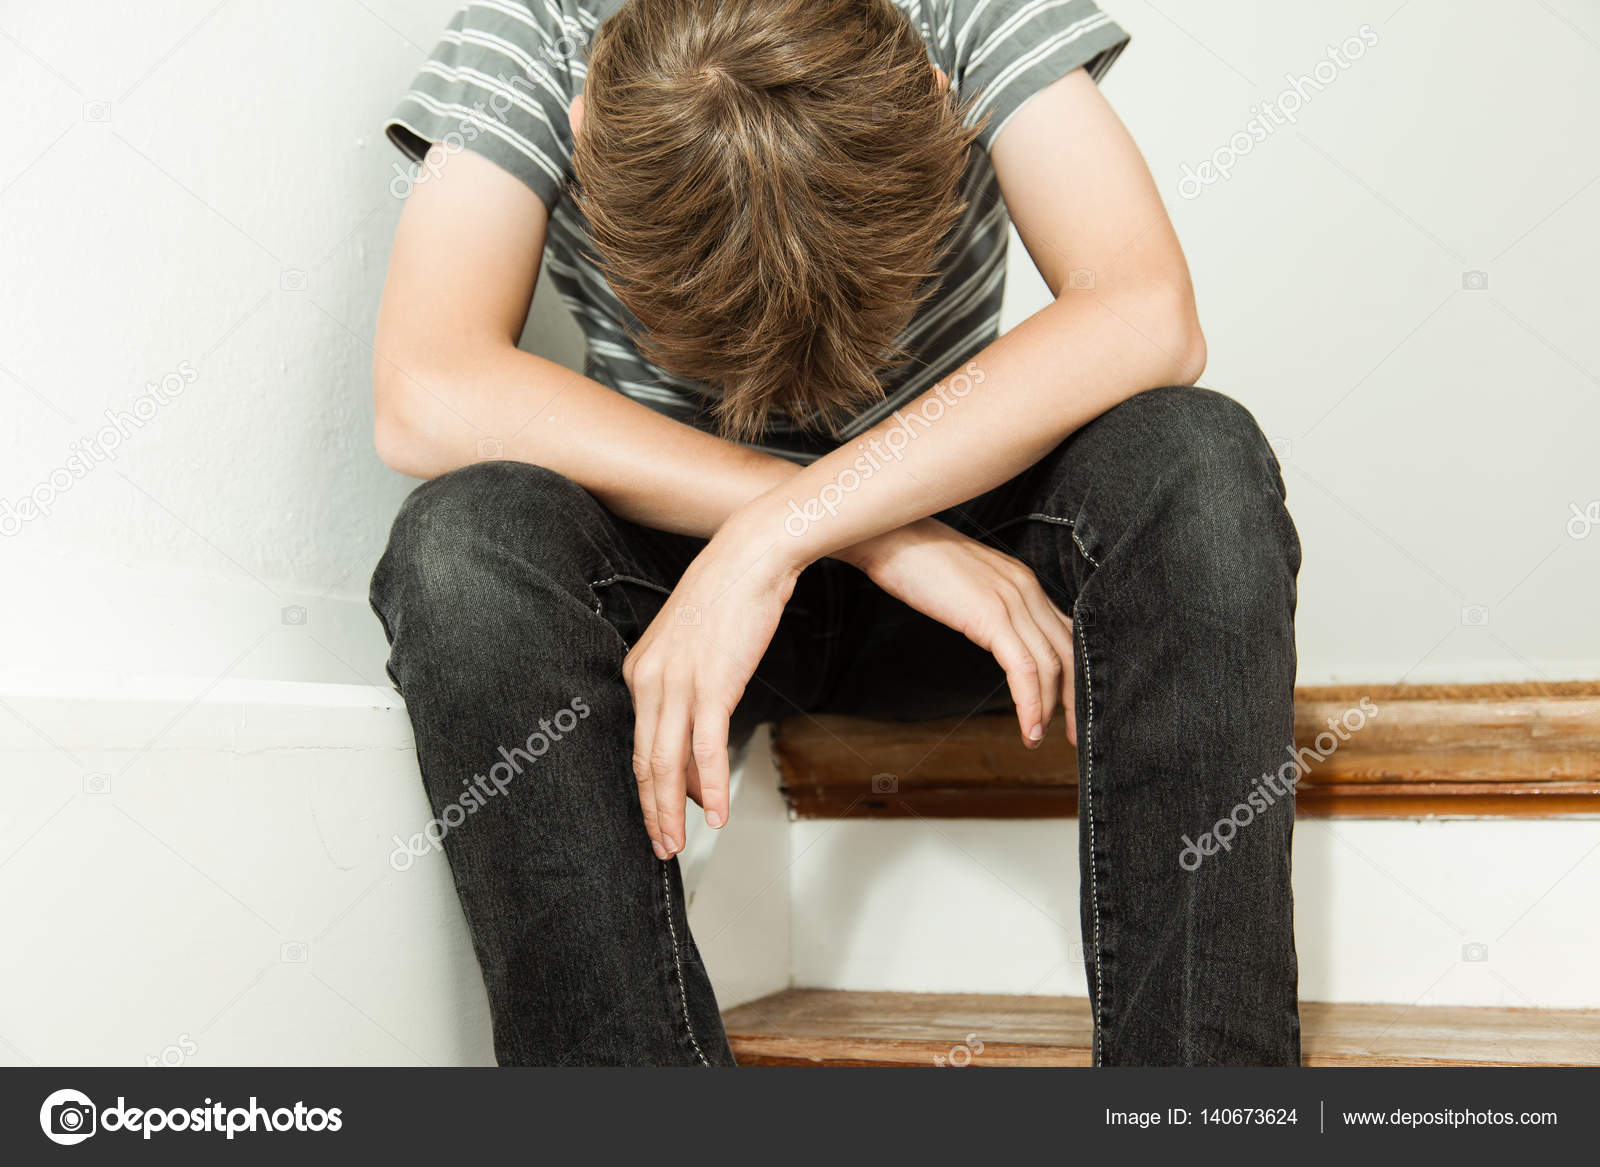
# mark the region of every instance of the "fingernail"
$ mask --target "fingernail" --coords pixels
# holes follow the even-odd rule
[[[657,858],[664,861],[670,857],[670,853],[663,846],[661,842],[652,839],[652,847]]]
[[[706,820],[709,826],[714,829],[718,829],[723,825],[724,821],[723,817],[720,812],[714,810],[706,812]]]
[[[1042,740],[1045,732],[1043,726],[1035,724],[1029,732],[1029,740],[1037,742]]]
[[[666,853],[662,858],[668,858],[678,850],[677,845],[670,835],[662,835],[662,844],[665,849]]]

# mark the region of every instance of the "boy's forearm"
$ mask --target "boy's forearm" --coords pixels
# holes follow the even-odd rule
[[[1029,467],[1075,429],[1142,388],[1195,378],[1200,370],[1182,329],[1164,327],[1159,308],[1145,314],[1124,303],[1126,320],[1090,298],[1057,300],[977,354],[973,360],[863,435],[804,468],[676,422],[552,361],[508,347],[488,347],[427,363],[411,355],[404,365],[378,356],[380,446],[389,465],[417,477],[428,478],[491,456],[541,465],[580,484],[620,517],[654,528],[708,539],[736,518],[733,537],[770,541],[778,558],[797,569],[827,555],[862,563],[899,528],[981,494]]]
[[[659,414],[590,379],[543,358],[506,347],[485,346],[432,361],[385,361],[380,335],[378,428],[380,449],[388,465],[416,477],[430,478],[489,457],[534,463],[579,483],[618,516],[659,530],[710,538],[732,513],[794,476],[801,469],[791,462],[726,441]]]
[[[1069,295],[1041,310],[976,355],[971,362],[864,434],[771,488],[741,510],[735,522],[754,539],[772,539],[778,559],[800,566],[827,555],[884,544],[878,537],[973,498],[1026,470],[1083,424],[1136,393],[1165,384],[1193,382],[1204,368],[1203,342],[1180,296],[1169,306],[1160,295],[1119,298],[1114,312],[1104,299]]]

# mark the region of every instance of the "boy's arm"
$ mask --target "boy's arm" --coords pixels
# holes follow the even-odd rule
[[[837,514],[783,545],[780,555],[802,563],[977,496],[1032,465],[1079,427],[1137,392],[1163,385],[1192,383],[1204,369],[1205,351],[1186,262],[1150,173],[1130,136],[1086,72],[1079,70],[1060,80],[1022,107],[998,139],[991,154],[1006,202],[1022,239],[1053,295],[1054,300],[973,358],[985,381],[957,404],[934,405],[932,392],[899,412],[911,417],[926,403],[941,420],[922,428],[885,471],[865,479]],[[775,530],[790,499],[803,502],[818,495],[860,456],[902,424],[891,417],[853,443],[834,451],[750,506],[744,520]]]
[[[629,655],[624,670],[637,706],[635,764],[647,826],[660,854],[682,844],[684,777],[714,771],[718,792],[724,787],[726,718],[748,682],[796,576],[806,564],[854,544],[853,558],[886,590],[990,650],[1006,672],[1024,740],[1036,745],[1058,699],[1071,711],[1070,624],[1025,568],[924,518],[1012,479],[1097,415],[1142,390],[1197,379],[1206,359],[1187,266],[1148,169],[1129,135],[1085,71],[1077,70],[1031,99],[1002,131],[991,154],[1013,221],[1055,299],[973,358],[975,385],[951,401],[957,378],[905,406],[892,417],[736,510],[685,574],[668,605]],[[701,609],[696,625],[673,621],[672,613],[685,604]]]
[[[547,211],[539,196],[510,174],[472,152],[450,156],[437,176],[415,187],[404,208],[395,239],[378,321],[374,358],[375,441],[385,464],[406,474],[427,479],[483,458],[483,440],[498,441],[495,456],[538,464],[581,484],[616,514],[646,526],[708,538],[735,509],[795,474],[797,467],[669,419],[594,381],[517,347],[536,283],[545,240]]]

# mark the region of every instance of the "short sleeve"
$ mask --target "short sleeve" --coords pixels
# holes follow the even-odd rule
[[[469,4],[457,13],[384,126],[387,136],[411,161],[420,162],[435,143],[450,152],[465,150],[481,155],[524,182],[553,210],[565,186],[572,146],[567,112],[573,95],[581,91],[586,47],[592,31],[575,5],[552,3],[531,6],[512,0]]]
[[[1091,0],[954,0],[952,82],[959,97],[971,103],[971,121],[989,117],[978,141],[987,150],[1008,122],[1032,96],[1078,68],[1085,68],[1098,83],[1126,46],[1130,36]]]

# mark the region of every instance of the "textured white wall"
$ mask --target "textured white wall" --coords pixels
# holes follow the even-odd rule
[[[0,625],[10,667],[381,682],[382,639],[365,605],[365,585],[399,501],[412,484],[378,463],[370,445],[370,339],[398,203],[387,189],[397,155],[381,135],[380,122],[452,12],[454,4],[301,0],[58,5],[10,1],[0,6],[0,76],[5,79],[8,148],[0,162],[0,523],[5,595]],[[133,426],[115,455],[60,491],[48,516],[5,525],[5,509],[65,467],[76,443],[174,372],[181,392]],[[570,322],[544,310],[529,340],[571,358]]]
[[[1294,885],[1301,996],[1304,1000],[1556,1008],[1600,1008],[1593,968],[1600,952],[1591,906],[1600,894],[1600,821],[1301,821],[1296,825]],[[1085,995],[1084,950],[1078,916],[1077,821],[984,822],[978,821],[797,822],[791,834],[792,944],[796,984],[824,988]]]
[[[1553,0],[1511,9],[1482,0],[1329,0],[1315,4],[1225,0],[1202,5],[1104,0],[1135,40],[1108,77],[1105,89],[1144,149],[1191,259],[1211,355],[1204,382],[1245,402],[1280,446],[1291,505],[1304,545],[1299,632],[1302,682],[1574,678],[1600,675],[1600,629],[1591,612],[1600,569],[1600,537],[1571,538],[1572,504],[1600,519],[1594,437],[1600,430],[1600,292],[1600,182],[1593,117],[1600,108],[1600,7],[1591,0]],[[1179,187],[1186,170],[1210,158],[1296,78],[1322,63],[1336,75],[1320,93],[1310,89],[1294,124],[1263,130],[1222,180]],[[1011,320],[1038,302],[1043,290],[1019,247],[1012,256]],[[1375,40],[1341,70],[1326,55],[1366,26]]]

